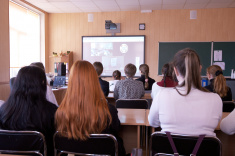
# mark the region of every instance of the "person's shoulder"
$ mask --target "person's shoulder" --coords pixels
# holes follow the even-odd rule
[[[109,82],[100,78],[99,81],[105,84],[109,84]]]
[[[59,108],[57,106],[49,101],[47,101],[45,106],[48,111],[50,111],[54,112]]]
[[[154,83],[156,81],[150,77],[149,76],[149,81],[150,81]]]

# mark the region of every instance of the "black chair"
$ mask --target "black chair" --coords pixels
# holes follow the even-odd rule
[[[43,134],[39,132],[35,131],[18,131],[4,130],[0,130],[0,153],[5,154],[18,154],[29,155],[46,156],[47,151],[46,146],[45,138]]]
[[[223,112],[231,112],[235,109],[234,108],[235,105],[233,101],[223,101]]]
[[[151,134],[150,145],[150,156],[163,155],[173,155],[173,151],[171,145],[165,132],[155,132]],[[199,137],[197,136],[189,136],[185,135],[171,134],[174,143],[179,154],[180,155],[185,155],[189,156],[193,151],[197,141]],[[221,143],[219,139],[215,137],[211,137],[205,136],[203,140],[202,141],[197,153],[197,156],[221,156],[222,151],[221,148]]]
[[[145,99],[120,99],[116,100],[116,108],[120,108],[133,109],[148,109],[148,101]]]
[[[91,134],[89,138],[87,140],[83,141],[79,140],[69,139],[66,137],[62,136],[60,132],[57,131],[54,135],[54,140],[55,156],[57,155],[59,156],[62,154],[66,154],[85,155],[95,155],[93,154],[99,155],[103,155],[118,156],[118,144],[116,139],[113,135],[109,134]]]

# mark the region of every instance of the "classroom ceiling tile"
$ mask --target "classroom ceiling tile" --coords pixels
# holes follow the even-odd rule
[[[235,2],[233,2],[233,3],[228,6],[230,7],[235,7]]]
[[[162,5],[162,9],[183,9],[184,4],[179,4],[181,5],[177,4],[164,4],[166,5]]]
[[[161,10],[162,6],[160,5],[142,5],[140,6],[141,10]]]
[[[211,0],[187,0],[186,3],[187,4],[195,4],[202,3],[206,4]]]
[[[120,5],[125,6],[123,5],[127,6],[131,5],[132,6],[139,5],[139,1],[137,0],[116,0],[117,4]]]
[[[131,6],[127,5],[129,6],[119,6],[122,12],[123,11],[139,11],[140,10],[140,6],[139,5]]]
[[[74,7],[62,7],[64,8],[59,8],[65,13],[71,13],[82,12],[82,10],[78,8]]]
[[[70,0],[46,0],[49,2],[68,2]]]
[[[85,2],[87,1],[81,1],[77,2],[72,2],[74,5],[80,8],[81,7],[86,7],[87,8],[92,7],[96,7],[97,9],[97,6],[91,1]]]
[[[71,2],[51,2],[49,3],[57,7],[61,8],[65,7],[63,8],[70,7],[77,7]]]
[[[184,5],[184,9],[201,9],[205,8],[206,4],[202,4],[204,3],[200,4],[186,4]]]
[[[221,3],[234,2],[234,0],[211,0],[210,3]]]
[[[162,4],[162,0],[139,0],[140,4],[140,5],[144,6],[147,5],[145,6],[150,5],[161,5]]]
[[[230,2],[226,2],[228,3],[209,3],[208,6],[207,4],[205,8],[225,8],[230,7],[228,6],[232,3]]]
[[[163,0],[163,5],[168,4],[185,4],[186,0]]]

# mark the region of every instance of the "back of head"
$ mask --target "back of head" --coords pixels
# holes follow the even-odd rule
[[[121,78],[121,72],[119,70],[115,70],[112,75],[113,76],[115,80],[120,80]]]
[[[136,66],[133,64],[130,63],[126,65],[124,69],[125,75],[130,78],[133,78],[136,72]]]
[[[102,73],[103,71],[103,66],[101,62],[94,62],[93,65],[99,77]]]
[[[165,84],[166,82],[165,83],[166,77],[169,77],[173,80],[177,79],[175,77],[173,68],[172,63],[167,63],[165,64],[164,64],[161,71],[163,75],[164,83],[164,87],[167,85]]]
[[[200,90],[204,91],[206,90],[202,88],[201,83],[201,75],[200,71],[201,71],[200,61],[199,57],[195,51],[189,48],[185,48],[185,49],[178,51],[175,55],[173,61],[173,65],[177,70],[180,75],[184,78],[184,81],[178,86],[185,86],[187,90],[186,94],[182,94],[177,90],[178,91],[180,95],[184,95],[184,96],[188,95],[191,90],[192,87],[194,87]]]
[[[220,97],[224,97],[227,96],[227,92],[229,88],[227,87],[226,83],[226,79],[224,78],[222,70],[220,66],[216,65],[213,65],[207,68],[207,73],[211,75],[214,80],[213,84],[214,88],[213,87],[215,93],[219,94]]]
[[[70,138],[85,140],[91,133],[101,133],[107,125],[108,121],[111,122],[111,116],[109,112],[107,103],[104,95],[99,83],[98,76],[92,64],[86,61],[76,61],[73,65],[71,69],[71,73],[70,73],[67,91],[63,100],[58,109],[56,113],[55,120],[58,131],[67,132],[67,136]]]
[[[47,90],[46,82],[46,78],[45,74],[43,70],[37,67],[31,66],[27,66],[20,69],[12,87],[12,89],[9,98],[1,108],[0,111],[0,116],[1,124],[5,125],[4,124],[8,121],[8,127],[16,130],[25,128],[24,126],[31,124],[34,125],[31,122],[30,116],[30,112],[33,112],[32,109],[35,111],[41,108],[44,104],[46,100],[46,88]]]
[[[34,66],[40,68],[45,72],[45,70],[44,66],[42,62],[34,62],[30,64],[30,66]]]
[[[148,79],[149,73],[149,66],[146,64],[141,64],[139,68],[139,69],[141,72],[141,74],[145,75],[145,89],[148,89],[149,87]]]

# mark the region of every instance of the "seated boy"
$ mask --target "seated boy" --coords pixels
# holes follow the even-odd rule
[[[109,82],[106,81],[101,79],[101,75],[103,71],[103,66],[101,62],[94,62],[93,65],[97,73],[99,78],[99,82],[105,96],[107,97],[109,93]]]
[[[131,64],[127,64],[124,69],[125,75],[126,75],[126,79],[125,80],[121,80],[117,82],[114,91],[114,98],[117,99],[138,99],[142,97],[145,93],[143,85],[144,84],[140,81],[135,81],[133,78],[136,72],[136,68],[135,65]]]

